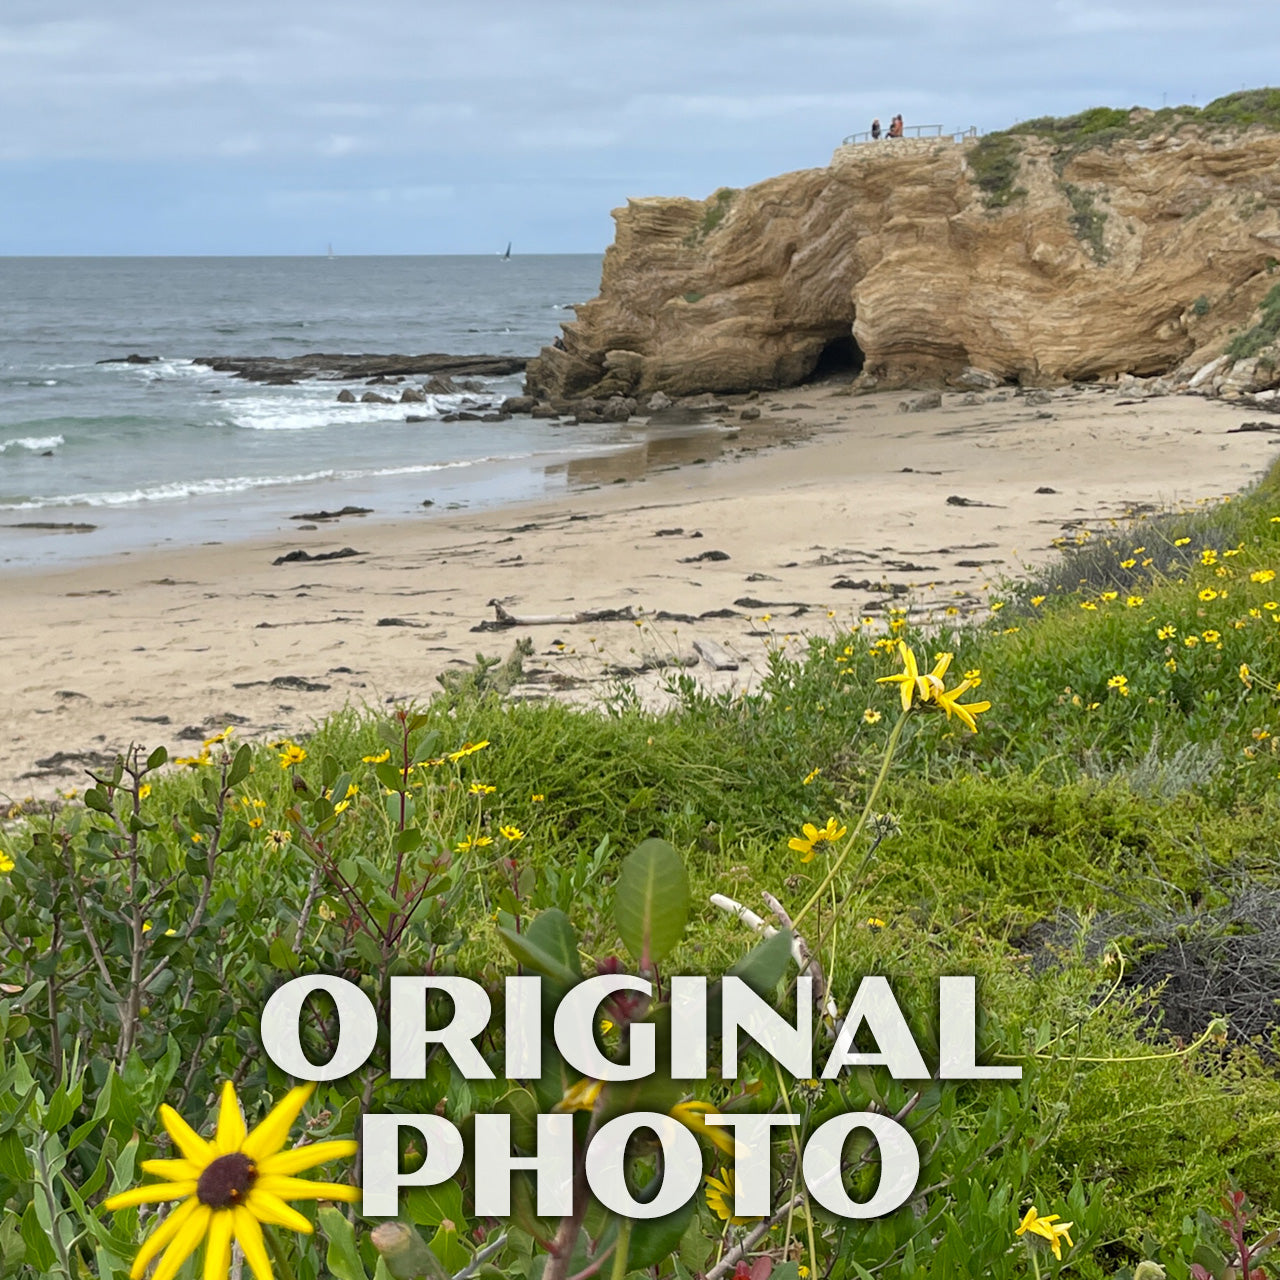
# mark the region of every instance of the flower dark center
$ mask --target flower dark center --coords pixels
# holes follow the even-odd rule
[[[202,1172],[197,1183],[196,1196],[201,1203],[213,1209],[225,1209],[237,1205],[252,1187],[257,1177],[257,1167],[245,1154],[233,1153],[215,1158]]]

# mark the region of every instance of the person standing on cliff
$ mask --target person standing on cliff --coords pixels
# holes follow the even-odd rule
[[[878,118],[874,118],[872,122],[870,132],[871,140],[880,140],[882,131],[881,124]]]
[[[888,134],[888,138],[899,138],[903,137],[903,122],[900,114],[894,116],[889,127]]]

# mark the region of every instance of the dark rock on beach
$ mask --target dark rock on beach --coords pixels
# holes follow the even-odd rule
[[[325,521],[338,519],[347,516],[361,516],[372,513],[373,508],[367,508],[350,505],[345,505],[341,509],[334,511],[325,510],[295,515],[288,517],[293,520],[312,521]]]
[[[522,372],[528,362],[526,357],[430,353],[419,355],[385,354],[343,354],[313,353],[294,357],[196,357],[193,363],[253,381],[266,382],[279,378],[300,379],[323,377],[356,380],[380,378],[385,379],[418,375],[471,376],[504,376]],[[131,363],[151,363],[159,357],[126,357]]]
[[[140,365],[158,363],[162,358],[158,356],[149,356],[133,353],[123,357],[113,357],[102,359],[95,363],[99,364],[122,363]]]
[[[302,550],[296,550],[277,557],[272,563],[276,566],[289,563],[329,561],[353,557],[365,554],[350,547],[346,547],[336,551],[312,554]]]

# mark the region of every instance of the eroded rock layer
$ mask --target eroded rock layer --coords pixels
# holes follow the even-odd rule
[[[1006,151],[1008,177],[991,174],[992,147],[976,141],[906,140],[840,148],[827,168],[790,173],[735,192],[726,188],[703,201],[680,198],[636,198],[614,213],[617,237],[605,255],[600,293],[563,329],[563,348],[546,348],[527,370],[529,394],[556,397],[726,392],[791,385],[832,364],[860,368],[864,383],[889,387],[983,377],[1038,385],[1127,374],[1190,374],[1248,327],[1280,274],[1280,133],[1260,127],[1228,132],[1199,126],[1082,149],[1027,135]]]

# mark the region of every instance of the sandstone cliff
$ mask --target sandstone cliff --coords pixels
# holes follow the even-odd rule
[[[1208,107],[1203,114],[1114,112],[1123,128],[1065,130],[1073,121],[1043,121],[979,140],[903,140],[839,148],[827,168],[790,173],[738,191],[723,189],[706,200],[645,197],[614,211],[617,235],[604,260],[601,290],[563,330],[564,349],[548,348],[527,369],[529,393],[557,397],[728,392],[795,384],[835,359],[861,369],[864,384],[896,386],[993,378],[1031,384],[1175,372],[1184,379],[1235,340],[1236,356],[1252,358],[1248,386],[1274,385],[1280,379],[1267,342],[1276,332],[1254,332],[1263,298],[1280,310],[1280,239],[1280,132],[1270,123],[1215,122]]]

